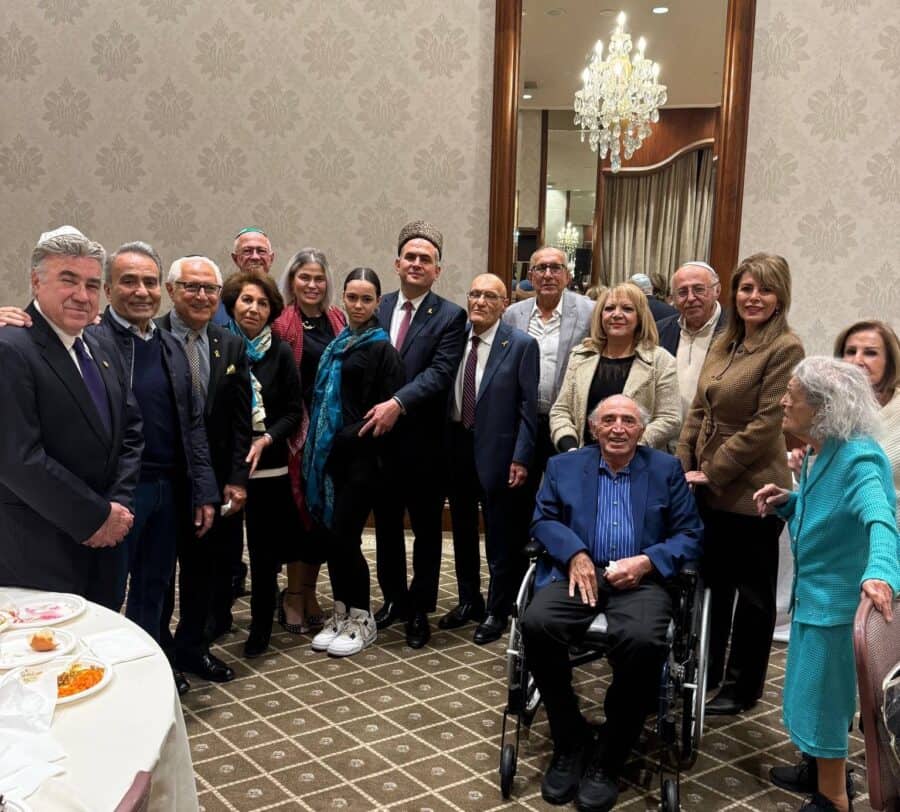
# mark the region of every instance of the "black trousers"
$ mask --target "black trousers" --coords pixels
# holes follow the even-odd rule
[[[613,672],[613,680],[605,695],[604,706],[609,744],[604,756],[604,768],[613,776],[618,774],[639,738],[648,708],[658,694],[662,665],[667,655],[666,633],[672,610],[672,601],[667,589],[658,581],[646,580],[633,589],[622,591],[611,589],[598,571],[599,596],[595,608],[583,603],[578,593],[573,597],[568,596],[568,581],[556,581],[537,591],[523,618],[522,627],[526,661],[544,700],[555,749],[567,749],[579,745],[585,726],[571,682],[572,672],[569,660],[569,646],[580,643],[593,618],[601,611],[606,612],[611,643],[607,656]]]
[[[535,443],[535,450],[533,460],[529,469],[528,478],[523,486],[525,494],[524,498],[528,508],[528,524],[530,524],[538,490],[549,458],[558,453],[553,445],[550,434],[548,415],[538,414]]]
[[[279,476],[252,478],[248,484],[248,494],[245,510],[246,532],[250,566],[250,583],[251,633],[267,641],[271,634],[276,597],[277,577],[284,559],[284,549],[287,544],[295,542],[302,532],[302,525],[292,492],[288,474]]]
[[[700,506],[705,528],[703,568],[706,585],[711,589],[709,654],[707,676],[709,686],[721,684],[730,686],[739,702],[750,704],[762,696],[776,618],[776,588],[778,564],[778,540],[784,523],[774,515],[764,518],[708,509]],[[730,638],[731,645],[726,665],[726,651]]]
[[[370,610],[370,580],[369,567],[361,548],[363,530],[368,517],[374,506],[380,473],[377,457],[363,453],[356,456],[349,454],[340,454],[329,460],[329,471],[333,479],[335,492],[334,521],[329,539],[327,560],[334,601],[340,601],[350,608]]]
[[[451,443],[448,485],[448,496],[452,521],[455,567],[460,603],[481,604],[478,508],[482,507],[485,523],[486,555],[490,576],[487,603],[487,613],[505,618],[510,614],[519,583],[527,567],[527,562],[521,551],[526,542],[533,506],[526,502],[528,480],[519,488],[487,491],[482,487],[475,463],[473,432],[455,422],[451,424]]]
[[[374,510],[376,529],[376,568],[378,581],[385,602],[392,602],[407,610],[428,613],[436,609],[442,547],[442,514],[444,501],[443,458],[439,449],[429,456],[422,447],[386,454]],[[404,523],[404,512],[408,513],[414,537],[413,550],[413,576],[408,585]]]
[[[243,512],[224,518],[217,515],[212,527],[202,538],[198,538],[191,532],[180,533],[177,542],[179,601],[179,621],[174,637],[169,629],[174,608],[175,580],[171,581],[163,608],[160,633],[160,644],[171,660],[177,656],[193,659],[208,653],[208,624],[217,599],[223,592],[221,582],[227,583],[227,620],[229,628],[231,621],[231,572],[226,550],[228,542],[235,534],[243,537]]]

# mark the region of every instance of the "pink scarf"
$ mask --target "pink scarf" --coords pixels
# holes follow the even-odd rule
[[[305,405],[301,401],[302,411],[301,423],[296,433],[288,440],[289,458],[289,473],[294,499],[307,530],[311,528],[313,521],[306,510],[303,484],[301,474],[302,453],[309,425],[309,417]],[[273,333],[291,346],[299,374],[302,357],[304,328],[302,323],[303,317],[297,305],[293,304],[285,308],[272,325]],[[346,318],[339,308],[332,306],[325,312],[333,332],[336,337],[346,325]]]

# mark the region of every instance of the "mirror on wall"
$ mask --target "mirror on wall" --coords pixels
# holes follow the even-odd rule
[[[679,261],[708,258],[712,219],[718,113],[721,105],[727,6],[726,0],[697,0],[667,8],[633,0],[623,0],[613,7],[591,0],[523,0],[519,76],[513,278],[522,279],[530,253],[540,244],[561,245],[567,251],[574,276],[583,289],[593,282],[611,283],[638,272],[648,272],[662,291]],[[616,174],[581,139],[580,129],[574,123],[573,100],[590,52],[599,38],[607,46],[620,11],[626,13],[625,27],[635,43],[644,36],[647,57],[661,64],[659,81],[667,86],[667,99],[653,132]]]

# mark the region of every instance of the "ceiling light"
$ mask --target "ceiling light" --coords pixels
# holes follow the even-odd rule
[[[533,95],[529,93],[523,93],[522,98],[524,100],[531,100],[533,97]]]
[[[652,9],[652,13],[659,15],[667,14],[669,12],[669,8],[666,6],[657,6]]]

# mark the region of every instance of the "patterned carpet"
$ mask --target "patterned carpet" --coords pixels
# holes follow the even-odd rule
[[[506,702],[505,638],[484,648],[471,643],[472,626],[453,632],[437,631],[436,619],[456,603],[452,549],[446,537],[437,616],[432,616],[433,638],[428,646],[416,652],[405,645],[402,623],[380,633],[376,644],[353,658],[335,659],[309,650],[309,638],[285,634],[276,624],[271,653],[250,662],[240,658],[250,614],[246,599],[236,606],[236,628],[213,651],[234,667],[238,679],[221,686],[194,681],[183,703],[201,806],[206,812],[296,809],[317,810],[432,810],[438,812],[504,809],[551,810],[540,798],[540,777],[552,753],[545,716],[540,709],[528,736],[523,738],[511,801],[503,803],[497,781],[502,708]],[[780,726],[780,704],[786,646],[775,643],[764,701],[738,719],[708,719],[700,758],[680,784],[683,810],[797,810],[803,799],[770,786],[766,776],[771,765],[793,762],[798,756]],[[647,754],[635,757],[628,768],[617,810],[656,810],[659,798],[652,733],[645,744]],[[600,719],[608,669],[599,661],[575,672],[583,709],[589,719]],[[857,811],[867,812],[861,736],[855,733],[851,745],[851,761],[856,765]],[[329,609],[328,582],[324,572],[320,579],[322,606]],[[365,546],[374,575],[374,553],[370,539]],[[377,586],[373,585],[374,606],[379,604]]]

